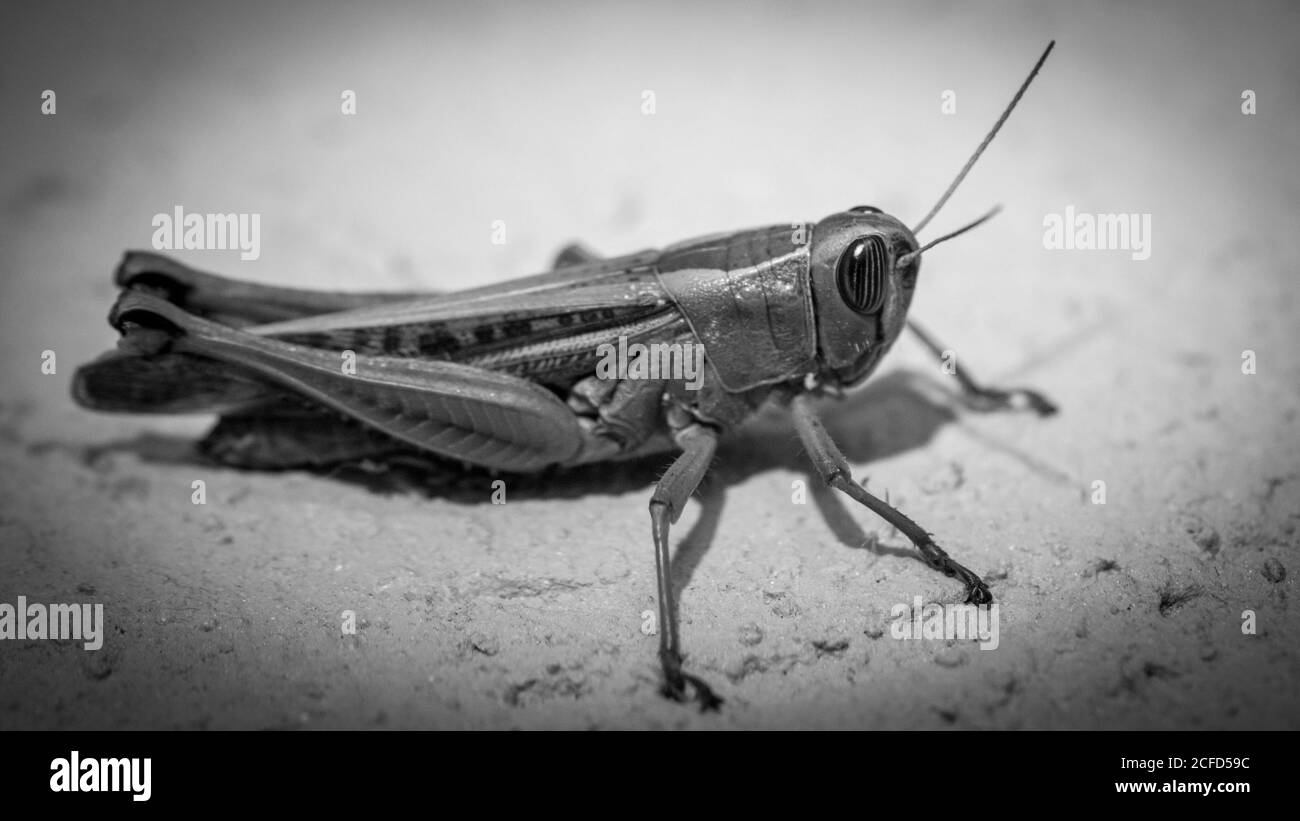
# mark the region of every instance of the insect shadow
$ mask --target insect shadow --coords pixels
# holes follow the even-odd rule
[[[701,510],[690,530],[680,539],[673,561],[674,587],[685,589],[714,540],[725,504],[726,488],[759,474],[779,469],[801,474],[809,497],[841,545],[922,561],[910,546],[890,547],[869,536],[859,521],[862,513],[847,509],[840,496],[826,487],[803,452],[789,415],[778,408],[769,408],[721,441],[710,475],[696,496]],[[525,475],[501,475],[412,453],[402,454],[382,464],[349,465],[310,471],[381,495],[418,494],[462,504],[491,504],[493,480],[504,479],[511,501],[526,499],[560,499],[648,492],[671,461],[671,454],[658,454],[620,462],[578,466]],[[822,420],[851,463],[862,465],[926,446],[938,430],[956,420],[961,397],[939,385],[932,375],[909,370],[891,370],[838,401],[826,401]],[[146,463],[174,465],[211,465],[187,438],[150,433],[86,449],[84,459],[91,464],[105,453],[131,452]]]

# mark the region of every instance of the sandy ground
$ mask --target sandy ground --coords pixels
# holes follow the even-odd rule
[[[1300,614],[1294,605],[1300,520],[1299,359],[1296,354],[1300,14],[1285,4],[1057,7],[741,4],[392,6],[378,12],[218,4],[180,16],[166,4],[41,4],[0,10],[0,209],[0,601],[103,602],[108,628],[102,651],[51,641],[0,641],[0,728],[732,728],[1300,728]],[[720,714],[702,715],[656,696],[655,640],[639,630],[656,599],[646,499],[664,460],[509,484],[506,505],[492,505],[484,476],[422,490],[407,478],[248,473],[205,466],[188,449],[210,419],[95,416],[72,405],[67,390],[74,367],[112,346],[110,273],[125,247],[149,247],[152,215],[173,209],[261,213],[262,256],[244,263],[234,251],[179,252],[192,265],[261,282],[344,289],[460,288],[544,269],[557,247],[576,238],[615,254],[705,233],[803,219],[870,202],[912,223],[932,204],[1052,36],[1058,50],[988,155],[931,229],[930,237],[1003,202],[1003,216],[928,256],[914,310],[979,377],[1038,386],[1063,406],[1057,418],[971,412],[915,342],[901,342],[880,375],[825,413],[855,469],[990,581],[1000,606],[1000,645],[891,639],[890,610],[896,603],[958,601],[961,589],[916,561],[902,536],[814,482],[788,420],[770,412],[730,440],[674,533],[688,663],[728,700]],[[1043,248],[1043,217],[1066,210],[1151,214],[1152,255]],[[341,90],[357,91],[357,115],[340,115]],[[57,113],[41,115],[41,90],[57,91]],[[1257,92],[1257,114],[1241,114],[1242,89]],[[340,631],[344,610],[358,614],[355,636]],[[206,482],[206,505],[191,504],[194,480]],[[40,372],[44,350],[57,353],[56,374]],[[493,221],[506,222],[506,244],[491,244]],[[797,481],[810,483],[807,505],[792,502]],[[956,91],[957,114],[940,112],[947,89]],[[1256,352],[1257,373],[1242,374],[1244,350]],[[1094,481],[1106,482],[1106,504],[1092,503]]]

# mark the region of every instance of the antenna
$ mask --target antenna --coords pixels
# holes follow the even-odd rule
[[[929,242],[924,246],[901,257],[895,263],[896,267],[908,265],[915,258],[920,256],[923,252],[941,243],[958,236],[981,225],[999,213],[1002,209],[1002,205],[995,205],[989,212],[965,226]]]
[[[1007,107],[979,146],[935,205],[913,230],[913,234],[918,234],[940,210],[964,179],[1007,119],[1048,57],[1056,42],[1052,40],[1047,47]]]

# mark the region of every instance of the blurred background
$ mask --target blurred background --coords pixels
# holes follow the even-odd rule
[[[478,726],[1297,727],[1294,586],[1300,502],[1296,330],[1300,11],[1291,3],[526,3],[44,3],[0,8],[0,484],[0,600],[105,601],[111,639],[98,655],[54,643],[0,643],[0,727]],[[1034,384],[1063,405],[1057,420],[968,414],[918,347],[901,342],[886,372],[830,421],[861,476],[870,476],[976,571],[993,573],[1004,605],[1002,649],[989,654],[872,637],[893,602],[954,593],[901,551],[855,550],[872,539],[906,547],[871,517],[819,493],[808,509],[789,506],[791,482],[807,477],[787,423],[765,417],[719,457],[719,480],[679,525],[687,577],[682,605],[687,651],[733,706],[720,717],[699,718],[654,696],[653,641],[637,631],[655,590],[645,502],[653,472],[596,494],[539,492],[502,508],[370,489],[308,474],[250,475],[198,466],[183,451],[208,420],[93,416],[67,398],[73,368],[113,346],[111,273],[125,248],[149,248],[155,213],[260,213],[261,257],[242,262],[237,251],[175,251],[197,268],[264,283],[328,289],[457,289],[548,269],[555,250],[574,239],[613,255],[720,231],[805,220],[870,203],[913,225],[940,195],[1053,37],[1056,51],[991,149],[922,238],[933,238],[1002,202],[997,220],[928,254],[913,311],[981,378]],[[1046,250],[1042,220],[1071,206],[1079,213],[1150,213],[1152,253]],[[360,612],[365,630],[340,642],[338,612]],[[190,481],[209,481],[209,505],[190,505]],[[1262,635],[1241,635],[1242,610],[1259,612]],[[1107,506],[1087,503],[1093,480],[1108,481]],[[1247,348],[1260,362],[1253,377],[1239,370]],[[57,352],[57,373],[40,372],[44,350]],[[44,90],[56,92],[55,114],[41,113]],[[1242,114],[1245,89],[1255,92],[1256,114]]]

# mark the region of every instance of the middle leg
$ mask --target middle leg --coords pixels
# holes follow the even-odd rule
[[[683,451],[660,480],[649,503],[656,559],[659,619],[659,655],[664,678],[661,694],[676,701],[684,701],[687,683],[694,689],[695,699],[702,711],[716,710],[723,702],[701,678],[683,672],[680,640],[671,571],[670,525],[676,522],[689,499],[706,473],[716,450],[717,434],[711,429],[697,423],[679,432],[676,438]]]
[[[554,268],[558,269],[566,267],[600,261],[602,257],[579,243],[572,243],[559,250],[554,262]]]

